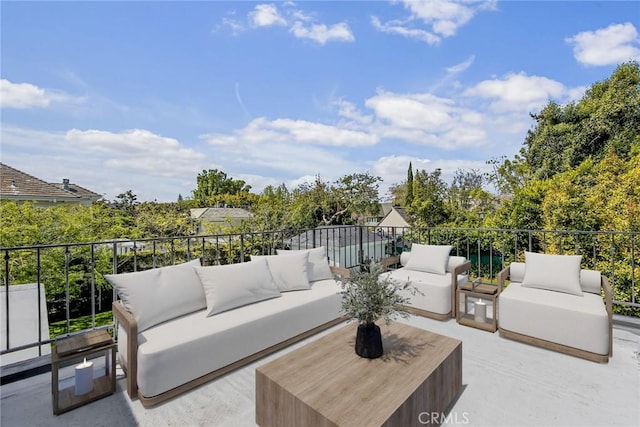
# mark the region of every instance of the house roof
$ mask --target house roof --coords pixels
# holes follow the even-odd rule
[[[12,200],[40,200],[63,201],[78,201],[82,199],[79,195],[74,194],[26,173],[22,172],[3,163],[0,163],[0,198]]]
[[[201,219],[205,221],[216,222],[220,222],[225,220],[228,218],[243,219],[247,219],[253,216],[250,212],[245,209],[239,208],[195,208],[197,209],[190,209],[191,217]]]
[[[406,223],[406,226],[410,226],[411,222],[411,219],[409,215],[404,207],[397,206],[393,206],[385,216],[380,222],[379,224],[380,224],[384,223],[392,212],[396,212]]]
[[[85,188],[77,184],[69,182],[63,182],[61,183],[49,183],[52,185],[60,189],[65,190],[75,195],[81,197],[95,200],[99,200],[103,196],[99,194]]]

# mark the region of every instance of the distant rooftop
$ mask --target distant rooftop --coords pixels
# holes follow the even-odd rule
[[[19,201],[28,201],[52,203],[61,202],[67,202],[89,204],[100,199],[101,195],[78,185],[70,183],[68,179],[63,179],[61,183],[49,183],[34,176],[14,168],[3,163],[0,163],[0,199]]]

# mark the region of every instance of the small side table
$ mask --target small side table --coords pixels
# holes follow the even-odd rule
[[[115,373],[116,353],[116,345],[107,330],[97,330],[60,340],[52,350],[52,387],[53,413],[57,415],[71,410],[83,405],[114,393],[116,381]],[[83,359],[96,354],[103,354],[105,359],[104,375],[97,375],[94,370],[93,383],[93,390],[83,395],[75,396],[75,384],[60,390],[59,377],[59,371],[61,367],[72,365],[76,362],[82,362]]]
[[[456,319],[459,324],[473,327],[494,333],[497,329],[497,301],[500,291],[499,286],[488,283],[482,283],[477,279],[472,282],[466,282],[457,288],[458,311],[457,309]],[[484,314],[479,309],[476,317],[476,307],[482,303],[486,304],[483,308]],[[473,307],[473,311],[469,308]]]

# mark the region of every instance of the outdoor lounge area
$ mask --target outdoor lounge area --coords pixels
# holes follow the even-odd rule
[[[613,336],[613,355],[608,364],[597,363],[503,338],[499,335],[460,325],[453,319],[442,321],[413,316],[399,322],[462,340],[463,367],[462,390],[447,413],[441,420],[443,425],[504,426],[591,426],[635,426],[640,424],[640,330],[614,323]],[[42,426],[94,426],[115,425],[168,426],[172,425],[231,426],[255,426],[255,369],[343,326],[338,325],[152,408],[145,408],[139,400],[130,400],[126,392],[126,381],[121,370],[117,370],[117,385],[115,394],[58,416],[51,414],[50,372],[1,386],[2,412],[0,421],[3,426],[37,425]]]
[[[414,239],[412,253],[384,257],[392,247],[380,239],[378,260],[396,258],[391,271],[404,280],[410,273],[426,299],[441,298],[446,316],[424,316],[420,311],[387,327],[380,320],[386,352],[374,362],[355,355],[356,322],[344,322],[337,312],[339,296],[332,274],[348,275],[361,268],[329,266],[324,246],[301,251],[261,250],[257,256],[250,248],[258,246],[246,237],[237,257],[226,266],[209,247],[217,248],[217,241],[202,237],[202,257],[182,263],[172,255],[168,262],[156,266],[156,252],[151,253],[155,267],[136,272],[115,269],[105,278],[114,284],[114,315],[120,320],[116,346],[107,332],[110,322],[85,336],[96,338],[98,347],[89,347],[76,335],[75,357],[61,341],[40,358],[41,373],[20,374],[8,380],[3,367],[0,423],[4,426],[41,425],[203,425],[208,426],[325,425],[315,420],[291,425],[277,420],[264,404],[279,408],[278,399],[293,390],[295,399],[324,417],[337,411],[357,413],[332,425],[448,425],[511,426],[518,425],[634,426],[640,424],[640,319],[611,312],[611,284],[620,284],[619,277],[583,269],[591,265],[560,254],[543,258],[560,262],[560,271],[550,265],[530,271],[551,272],[551,279],[565,274],[567,261],[573,259],[570,278],[586,297],[560,291],[527,287],[540,281],[523,274],[525,264],[506,260],[514,251],[501,251],[501,258],[490,257],[488,265],[468,251],[469,233],[455,245],[430,246],[445,243],[434,236]],[[217,309],[206,301],[243,277],[259,281],[266,276],[255,269],[268,269],[282,295],[200,319],[218,328],[225,345],[189,344],[204,328],[195,324],[175,322],[171,318],[186,319]],[[81,359],[84,354],[105,354],[104,359],[92,358],[99,396],[94,401],[66,396],[71,403],[61,409],[51,384],[58,383],[62,394],[79,386],[71,356]],[[460,321],[460,303],[469,296],[472,308],[478,306],[474,288],[491,308],[481,315],[499,329]],[[162,348],[173,340],[182,344],[170,359],[158,352],[159,368],[149,369],[149,345]],[[105,249],[117,259],[129,259],[136,267],[149,253],[119,254],[117,241]],[[191,295],[184,290],[190,272],[198,307],[190,308]],[[430,404],[434,411],[415,411],[413,396]],[[420,265],[414,263],[421,250],[438,250],[442,257],[419,257]],[[578,301],[566,306],[569,297],[591,302],[588,316]],[[129,361],[138,359],[137,385],[131,378]],[[571,341],[578,335],[586,340],[588,355]],[[482,289],[493,289],[507,281],[511,284],[496,294],[482,294]],[[136,335],[142,357],[128,352]],[[436,258],[444,276],[427,272]],[[226,354],[229,366],[207,366]],[[165,390],[146,392],[159,381],[168,382]],[[517,259],[535,262],[525,249]],[[362,414],[375,414],[377,422],[365,422]],[[511,300],[503,309],[499,301],[512,293]],[[184,314],[169,310],[178,307],[196,312]],[[354,385],[366,390],[361,401]],[[342,370],[354,364],[361,366],[348,373]],[[521,292],[539,296],[522,300]],[[318,282],[331,290],[321,294]],[[180,253],[171,239],[172,254]],[[132,309],[137,300],[144,311]],[[296,291],[291,285],[308,282]],[[446,292],[427,284],[440,284]],[[160,294],[171,296],[154,302]],[[228,277],[216,284],[211,279]],[[160,240],[151,246],[161,248]],[[404,420],[384,423],[378,420]],[[184,374],[201,370],[189,377]]]

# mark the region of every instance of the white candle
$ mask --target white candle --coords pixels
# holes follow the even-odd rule
[[[83,363],[76,366],[75,369],[75,395],[77,396],[87,394],[93,390],[93,362],[87,362],[85,358]]]
[[[477,322],[486,322],[486,310],[487,306],[485,302],[480,299],[479,301],[475,302],[474,307],[474,320]]]

